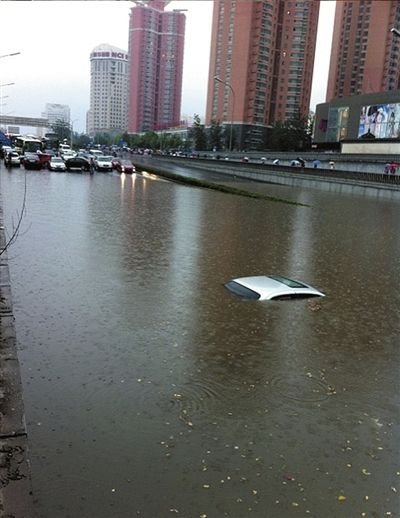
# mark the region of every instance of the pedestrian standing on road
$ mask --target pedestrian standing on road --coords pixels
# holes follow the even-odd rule
[[[90,159],[90,173],[91,175],[94,174],[94,159],[92,156]]]

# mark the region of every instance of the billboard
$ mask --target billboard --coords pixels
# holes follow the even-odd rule
[[[365,137],[363,138],[374,137],[378,139],[397,138],[400,136],[400,103],[391,103],[389,104],[376,104],[363,106],[361,109],[358,133],[358,138]]]

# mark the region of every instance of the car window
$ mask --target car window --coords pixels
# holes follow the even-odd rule
[[[249,299],[256,300],[260,298],[260,294],[246,287],[245,287],[234,281],[229,281],[228,283],[224,284],[225,288],[226,288],[233,293],[243,298]]]
[[[276,275],[270,275],[269,277],[279,282],[284,284],[289,287],[294,288],[307,288],[307,286],[299,282],[282,276]]]
[[[270,298],[270,300],[274,301],[287,300],[288,300],[296,298],[296,294],[294,293],[292,294],[278,295]]]

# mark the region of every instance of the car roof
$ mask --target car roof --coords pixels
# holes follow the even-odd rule
[[[285,297],[324,296],[324,294],[311,286],[302,282],[279,275],[262,275],[260,276],[255,276],[236,278],[225,284],[225,287],[236,294],[245,298],[251,298],[261,300],[270,300],[274,298]]]

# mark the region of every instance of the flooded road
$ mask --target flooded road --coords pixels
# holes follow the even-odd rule
[[[400,246],[400,200],[249,183],[256,191],[310,205],[306,207],[251,199],[142,177],[122,177],[112,174],[83,175],[29,171],[27,175],[27,206],[20,235],[8,253],[35,494],[39,518],[163,518],[174,516],[189,518],[373,517],[400,516],[399,402]],[[327,293],[325,299],[272,302],[243,301],[224,289],[222,284],[233,277],[277,273],[305,281]],[[1,190],[7,228],[10,232],[20,210],[24,191],[24,171],[1,169]]]

